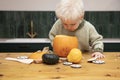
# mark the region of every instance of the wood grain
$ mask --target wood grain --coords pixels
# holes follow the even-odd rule
[[[55,65],[48,65],[41,63],[42,64],[37,64],[33,63],[28,65],[29,64],[25,64],[13,61],[9,61],[5,60],[5,57],[13,57],[24,56],[28,56],[32,53],[0,53],[0,80],[53,80],[74,80],[105,80],[109,79],[110,80],[120,80],[120,52],[105,52],[105,59],[103,59],[105,62],[105,64],[99,64],[87,63],[87,59],[91,58],[89,53],[83,53],[83,59],[81,63],[80,63],[82,66],[82,68],[74,69],[76,68],[71,68],[70,66],[66,66],[61,63],[61,62]]]
[[[30,32],[30,21],[33,20],[34,32],[35,32],[38,34],[34,37],[37,38],[48,38],[48,35],[50,30],[54,23],[57,19],[54,11],[13,11],[9,10],[11,11],[0,11],[0,38],[28,38],[30,37],[26,34],[29,32]],[[85,14],[85,19],[94,25],[96,29],[98,32],[99,33],[105,37],[103,38],[120,38],[120,20],[120,11],[86,11]]]

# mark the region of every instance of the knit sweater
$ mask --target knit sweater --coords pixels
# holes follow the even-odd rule
[[[103,37],[97,32],[95,28],[92,24],[85,20],[83,20],[81,24],[79,24],[78,28],[74,31],[69,31],[65,29],[64,28],[61,20],[59,18],[55,23],[51,29],[49,33],[49,37],[51,41],[51,44],[53,44],[52,42],[55,36],[58,35],[63,35],[76,36],[78,39],[79,45],[79,49],[83,51],[88,51],[97,52],[101,52],[102,54],[104,46],[102,41]]]

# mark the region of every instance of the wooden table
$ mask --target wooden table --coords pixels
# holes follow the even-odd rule
[[[36,64],[35,63],[29,64],[25,64],[13,61],[11,61],[5,60],[5,57],[13,57],[24,56],[28,56],[32,53],[0,53],[0,80],[53,80],[51,79],[56,80],[120,80],[120,52],[106,52],[104,53],[106,57],[107,58],[103,59],[105,62],[105,64],[99,64],[87,63],[87,59],[91,58],[89,53],[84,53],[83,56],[84,57],[81,63],[80,63],[82,66],[82,68],[74,69],[76,68],[71,68],[70,66],[66,66],[61,63],[59,63],[55,65]]]

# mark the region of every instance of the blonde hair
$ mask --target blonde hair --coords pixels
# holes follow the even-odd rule
[[[58,4],[56,9],[55,12],[57,17],[64,20],[76,20],[83,16],[84,16],[84,8],[83,1],[81,0],[61,0],[60,4]]]

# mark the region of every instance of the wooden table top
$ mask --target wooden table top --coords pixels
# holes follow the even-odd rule
[[[47,65],[42,63],[40,64],[34,64],[36,63],[29,64],[25,64],[13,61],[9,61],[4,59],[7,57],[13,57],[24,56],[28,56],[32,53],[0,53],[0,80],[53,80],[51,79],[56,80],[120,80],[120,52],[104,52],[105,56],[107,56],[103,59],[105,62],[105,64],[98,64],[88,63],[87,60],[88,59],[90,58],[90,54],[88,53],[83,53],[83,57],[84,57],[81,63],[80,63],[82,66],[82,68],[77,68],[77,69],[69,67],[71,66],[66,66],[61,63],[59,63],[55,65]]]

